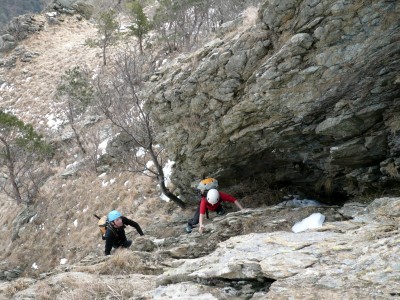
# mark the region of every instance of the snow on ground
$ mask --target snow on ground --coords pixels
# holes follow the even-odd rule
[[[299,222],[298,222],[292,227],[292,231],[295,233],[301,232],[305,231],[309,229],[313,229],[321,227],[323,223],[325,220],[325,216],[320,213],[313,213],[313,214]]]
[[[175,164],[175,162],[170,160],[168,160],[163,169],[164,174],[165,178],[165,184],[167,188],[170,187],[171,181],[170,177],[171,177],[173,171],[173,167]],[[170,200],[165,194],[161,193],[160,198],[163,200],[168,202]]]
[[[78,21],[75,16],[66,16],[61,25],[51,25],[47,23],[44,15],[38,15],[36,19],[45,23],[44,29],[32,35],[20,42],[18,48],[34,53],[39,53],[29,62],[23,62],[18,59],[14,68],[0,68],[0,76],[4,81],[0,88],[0,107],[15,112],[15,115],[26,123],[30,123],[35,127],[42,123],[41,129],[50,131],[59,126],[61,117],[53,106],[56,89],[61,77],[67,70],[77,66],[81,66],[83,61],[90,64],[89,69],[95,69],[101,62],[100,49],[84,47],[85,40],[96,37],[97,31],[95,25],[85,20]],[[13,56],[15,52],[10,52],[7,56]],[[5,55],[4,59],[9,58]]]

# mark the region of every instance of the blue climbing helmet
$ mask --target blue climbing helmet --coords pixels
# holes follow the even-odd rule
[[[118,218],[122,216],[121,213],[115,210],[111,211],[108,215],[108,221],[111,222],[112,222]]]

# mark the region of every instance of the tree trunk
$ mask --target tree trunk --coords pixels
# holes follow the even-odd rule
[[[103,64],[105,67],[106,63],[106,41],[104,41],[103,48]]]
[[[11,171],[9,166],[9,172],[11,184],[12,184],[14,197],[18,205],[22,203],[22,198],[17,184],[16,182],[13,167]]]
[[[5,145],[6,153],[6,157],[7,163],[6,161],[8,172],[9,170],[9,178],[12,186],[14,197],[15,201],[16,199],[17,204],[21,204],[22,202],[22,198],[16,180],[15,174],[14,165],[13,161],[11,157],[11,153],[8,145],[4,143]]]
[[[162,191],[168,198],[174,202],[179,206],[182,208],[185,208],[185,203],[175,195],[171,192],[169,190],[165,185],[165,181],[164,174],[162,167],[159,163],[157,157],[154,152],[151,144],[149,145],[148,150],[151,156],[153,163],[154,163],[157,170],[158,176],[158,181],[160,185]]]
[[[143,37],[140,35],[138,39],[139,39],[139,44],[140,54],[143,55]]]
[[[185,203],[175,195],[166,188],[164,179],[160,176],[158,181],[159,181],[160,186],[162,191],[165,195],[179,206],[184,209],[185,207]]]
[[[77,131],[74,125],[72,123],[70,124],[75,136],[75,138],[79,148],[80,148],[84,155],[85,153],[86,155],[86,151],[80,138],[80,136]]]

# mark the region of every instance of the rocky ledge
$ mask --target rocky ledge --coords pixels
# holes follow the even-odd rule
[[[79,264],[62,266],[50,274],[42,274],[41,278],[20,278],[0,284],[0,295],[14,299],[34,299],[43,291],[43,287],[50,287],[47,294],[56,293],[59,299],[66,299],[72,292],[77,295],[106,298],[114,293],[130,299],[175,299],[191,297],[198,299],[387,299],[397,299],[400,295],[400,227],[400,198],[379,198],[368,205],[349,203],[342,207],[321,206],[299,207],[276,206],[232,212],[220,217],[211,216],[212,222],[207,222],[206,231],[203,235],[193,231],[190,235],[183,232],[182,220],[160,226],[167,229],[157,236],[138,237],[134,242],[133,251],[127,249],[122,257],[127,263],[121,262],[121,256],[116,255],[106,258],[94,255],[84,260]],[[326,218],[321,227],[294,233],[291,229],[294,224],[315,212],[323,214]],[[169,232],[168,237],[161,234]]]

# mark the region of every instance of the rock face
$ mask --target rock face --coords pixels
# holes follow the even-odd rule
[[[399,251],[398,246],[399,230],[398,223],[400,203],[398,198],[381,198],[364,208],[355,203],[349,203],[336,212],[351,219],[347,221],[335,221],[335,216],[330,209],[323,210],[328,220],[320,229],[297,233],[290,232],[275,227],[276,231],[268,233],[268,228],[257,233],[235,236],[219,244],[215,251],[206,256],[187,260],[159,276],[157,282],[156,299],[168,299],[169,294],[177,298],[184,297],[184,290],[196,290],[196,296],[203,296],[207,299],[229,299],[234,296],[238,299],[360,299],[387,298],[398,296],[400,271],[398,255]],[[282,225],[291,223],[289,210],[285,213],[276,207],[264,214],[265,223]],[[215,224],[211,231],[221,232],[223,228]],[[250,219],[244,220],[242,214],[240,223],[247,224]],[[225,226],[236,223],[225,219]],[[302,208],[303,212],[311,213],[312,210]],[[213,295],[207,298],[206,294]]]
[[[357,194],[387,188],[399,182],[400,155],[399,48],[400,29],[398,16],[400,8],[399,1],[364,1],[352,2],[340,0],[268,0],[260,7],[257,25],[230,32],[226,27],[219,37],[192,54],[182,55],[164,67],[148,81],[146,96],[149,100],[148,107],[162,131],[158,138],[161,144],[167,147],[176,163],[175,180],[183,190],[189,186],[189,180],[203,175],[216,177],[224,184],[258,175],[266,175],[276,183],[290,183],[301,187],[307,193],[316,197],[335,194],[346,197]]]
[[[216,217],[210,212],[212,220],[207,221],[204,234],[200,234],[195,230],[190,234],[183,233],[182,223],[155,224],[160,228],[176,230],[168,237],[163,234],[163,238],[148,235],[136,238],[131,248],[122,256],[115,253],[110,257],[89,256],[76,265],[65,265],[35,279],[10,277],[15,270],[0,270],[0,280],[13,280],[9,282],[0,282],[0,299],[36,299],[46,291],[48,298],[69,298],[71,292],[87,299],[108,298],[118,293],[124,299],[267,299],[394,299],[400,295],[400,250],[399,246],[400,198],[379,198],[367,206],[359,203],[348,203],[342,207],[311,206],[307,207],[291,207],[277,206],[243,210]],[[298,233],[289,230],[295,223],[316,212],[323,214],[326,218],[321,227]],[[120,269],[121,265],[130,270]]]
[[[0,37],[0,53],[9,51],[13,49],[18,46],[18,41],[22,40],[26,38],[31,34],[42,30],[44,25],[43,22],[36,20],[33,15],[25,14],[27,15],[22,15],[12,19],[6,27],[5,30],[3,29],[0,31],[4,31]]]

